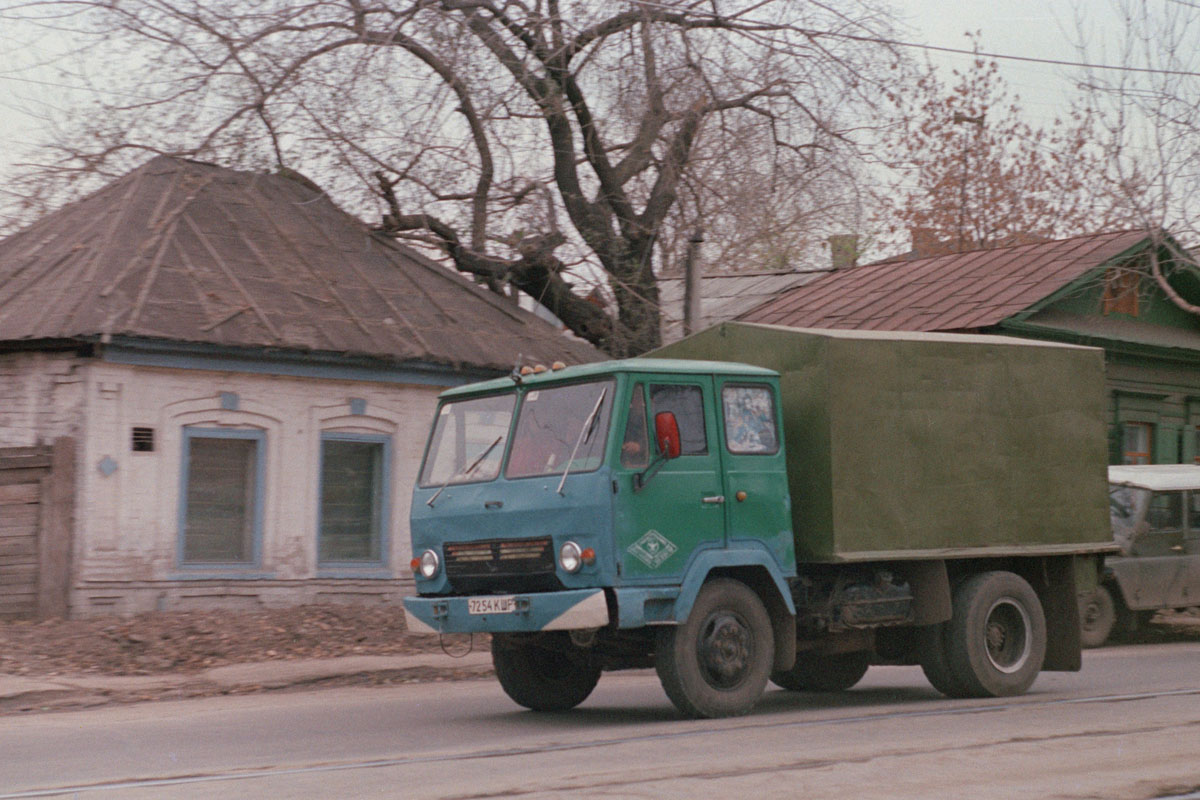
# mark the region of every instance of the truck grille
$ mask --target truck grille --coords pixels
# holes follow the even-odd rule
[[[444,547],[445,566],[447,577],[456,590],[468,592],[481,591],[530,591],[551,589],[558,586],[552,542],[549,537],[532,539],[512,540],[492,540],[469,542],[447,543]]]

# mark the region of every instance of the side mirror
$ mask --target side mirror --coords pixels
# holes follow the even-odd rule
[[[678,458],[681,452],[681,439],[677,421],[675,415],[671,412],[660,412],[655,415],[655,429],[656,441],[659,450],[667,460]]]

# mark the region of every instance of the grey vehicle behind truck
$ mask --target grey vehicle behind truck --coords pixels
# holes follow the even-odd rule
[[[1096,647],[1113,637],[1127,636],[1144,627],[1157,611],[1200,606],[1200,465],[1128,465],[1109,467],[1110,515],[1114,540],[1121,553],[1107,558],[1099,587],[1084,597],[1081,611],[1083,646]]]

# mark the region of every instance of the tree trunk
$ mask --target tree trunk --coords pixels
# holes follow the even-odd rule
[[[630,244],[614,267],[612,281],[618,312],[618,333],[609,352],[616,358],[638,356],[661,345],[659,294],[657,282],[653,272],[652,238]]]

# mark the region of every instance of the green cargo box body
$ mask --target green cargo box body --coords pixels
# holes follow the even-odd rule
[[[734,361],[771,368],[782,374],[783,411],[797,558],[801,561],[850,561],[986,555],[1084,553],[1111,549],[1106,475],[1107,453],[1103,351],[982,335],[814,330],[726,322],[654,352],[654,356]]]

